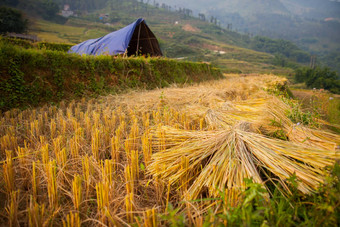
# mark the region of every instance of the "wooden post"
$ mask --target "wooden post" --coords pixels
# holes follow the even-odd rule
[[[154,56],[155,54],[155,53],[152,43],[150,39],[150,35],[149,34],[148,29],[145,24],[146,23],[143,23],[146,30],[148,36],[148,40]]]
[[[311,57],[310,64],[310,68],[314,69],[316,65],[316,55],[312,55]]]
[[[139,52],[139,46],[140,36],[141,26],[141,22],[139,25],[138,35],[137,46],[136,52],[136,56],[138,56]]]

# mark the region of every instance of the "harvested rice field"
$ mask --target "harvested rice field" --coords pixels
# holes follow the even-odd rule
[[[5,226],[202,226],[292,226],[296,225],[317,226],[321,225],[334,226],[339,225],[339,167],[335,164],[339,158],[340,135],[325,128],[330,124],[314,115],[302,112],[297,101],[289,97],[286,87],[287,79],[271,75],[252,75],[244,76],[228,75],[226,79],[189,86],[173,87],[149,91],[135,91],[120,95],[112,95],[89,100],[85,99],[23,110],[14,109],[0,115],[0,223]]]

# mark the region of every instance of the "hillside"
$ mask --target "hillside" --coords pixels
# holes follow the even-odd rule
[[[132,22],[139,17],[143,17],[159,39],[164,55],[168,57],[175,58],[198,61],[207,61],[222,67],[225,72],[237,72],[246,73],[253,72],[282,73],[287,74],[291,70],[283,68],[292,65],[283,63],[274,56],[278,53],[262,53],[266,50],[256,49],[257,51],[250,50],[252,41],[250,37],[246,35],[242,35],[236,32],[222,29],[214,24],[203,21],[185,14],[151,6],[133,1],[124,1],[124,4],[116,5],[110,5],[106,8],[68,19],[65,24],[58,24],[54,22],[31,17],[29,21],[33,22],[30,28],[30,33],[35,34],[47,41],[52,42],[57,42],[78,43],[87,39],[93,38],[97,38],[112,31],[116,30]],[[100,14],[108,14],[108,17],[103,20],[98,19]],[[296,57],[292,57],[291,59],[284,62],[296,61]]]
[[[335,55],[338,59],[340,55],[340,32],[340,2],[333,1],[311,0],[300,0],[296,1],[290,0],[280,0],[274,1],[256,0],[258,1],[246,0],[239,1],[233,0],[216,0],[211,4],[202,0],[196,1],[186,1],[185,7],[193,9],[196,13],[204,13],[207,18],[215,17],[221,24],[225,28],[230,27],[234,30],[240,31],[247,34],[259,35],[274,38],[283,38],[294,42],[301,48],[314,54],[318,55],[319,63],[327,65],[340,72],[340,63],[332,59]],[[180,1],[161,0],[159,1],[171,5],[181,5]]]
[[[280,0],[289,11],[294,14],[309,18],[322,19],[329,17],[335,17],[339,19],[340,19],[340,6],[339,1],[335,1],[315,0]]]
[[[207,1],[199,0],[197,1],[193,0],[185,1],[185,2],[178,0],[171,1],[167,0],[159,0],[159,2],[174,5],[178,7],[183,7],[190,8],[197,11],[210,14],[210,11],[218,10],[219,9],[229,13],[237,13],[243,16],[247,16],[252,14],[265,13],[269,10],[274,13],[282,13],[280,14],[288,13],[288,11],[285,7],[280,0],[231,0],[224,1],[218,0]]]

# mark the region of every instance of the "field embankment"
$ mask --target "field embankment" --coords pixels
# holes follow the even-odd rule
[[[0,110],[6,110],[16,107],[21,107],[29,105],[36,105],[48,102],[58,102],[65,98],[70,99],[87,95],[95,95],[109,93],[121,92],[133,88],[149,89],[165,87],[173,83],[182,84],[186,83],[201,82],[206,80],[217,79],[222,77],[221,71],[207,64],[172,60],[161,58],[146,58],[142,57],[134,58],[127,58],[107,56],[84,56],[72,55],[62,51],[54,51],[48,49],[58,49],[58,45],[41,43],[33,48],[28,46],[26,49],[3,42],[0,45],[0,70],[1,74],[0,83]],[[62,50],[65,47],[60,45]]]

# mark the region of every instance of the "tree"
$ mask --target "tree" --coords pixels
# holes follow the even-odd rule
[[[340,80],[336,72],[331,70],[327,67],[317,67],[313,69],[311,68],[303,67],[305,68],[300,68],[295,71],[295,78],[296,82],[305,82],[307,87],[312,88],[322,88],[328,90],[329,90],[334,93],[340,93]]]
[[[56,3],[51,0],[42,0],[41,3],[43,12],[42,13],[44,14],[42,14],[45,19],[49,19],[54,17],[59,11],[59,7],[57,3]]]
[[[201,13],[198,14],[200,20],[205,21],[206,19],[205,14]]]
[[[0,34],[4,34],[8,32],[21,33],[22,33],[26,32],[27,28],[28,20],[24,19],[22,13],[18,10],[6,7],[0,7]]]
[[[4,5],[17,6],[19,2],[19,0],[0,0],[0,5]]]

